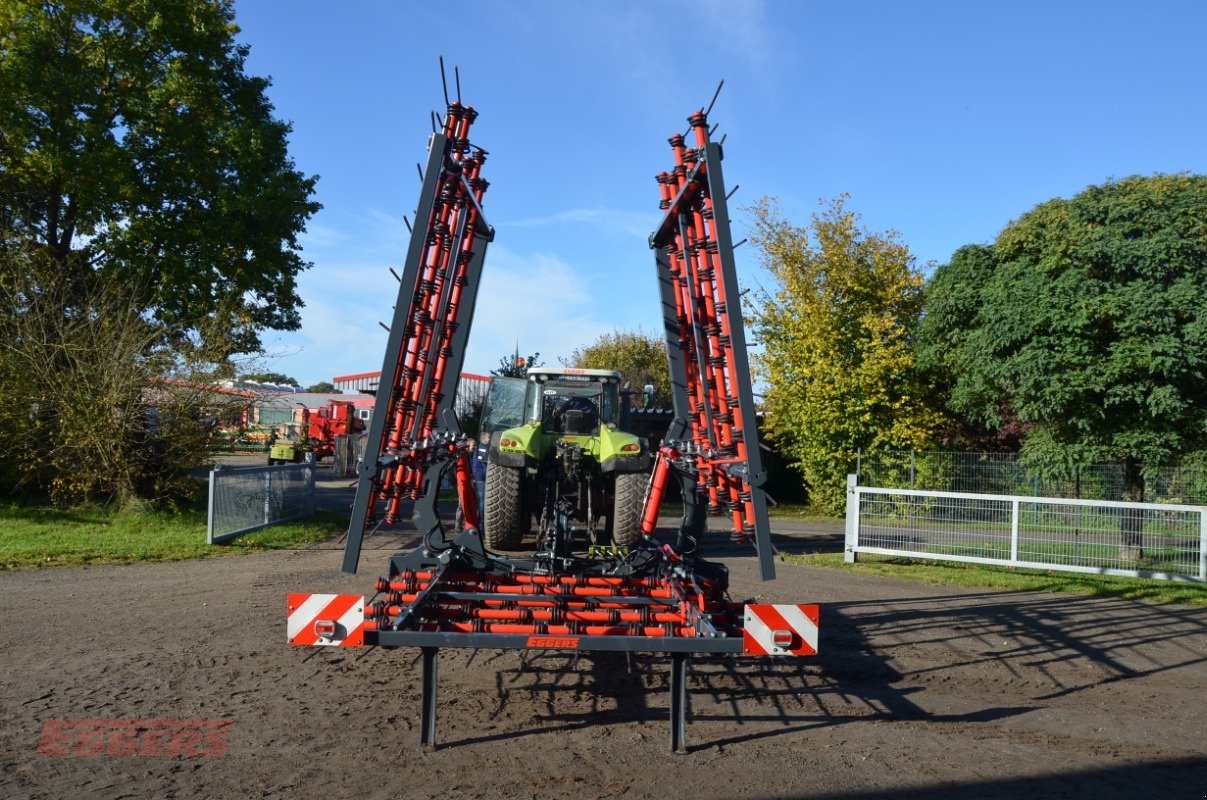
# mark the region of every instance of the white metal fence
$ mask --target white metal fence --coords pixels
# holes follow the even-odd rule
[[[1151,504],[860,487],[851,475],[848,480],[845,560],[853,562],[859,554],[877,554],[1101,574],[1199,581],[1207,581],[1207,507],[1166,504]]]
[[[220,543],[269,525],[311,515],[314,511],[315,463],[235,468],[216,467],[210,472],[207,535],[209,544]]]
[[[1036,471],[1023,463],[1018,453],[961,452],[957,451],[871,451],[857,455],[856,470],[860,484],[874,487],[1098,500],[1123,501],[1125,492],[1124,465],[1120,463],[1100,463],[1070,468],[1058,473]],[[1188,460],[1180,464],[1145,467],[1142,501],[1196,505],[1207,504],[1207,461]]]

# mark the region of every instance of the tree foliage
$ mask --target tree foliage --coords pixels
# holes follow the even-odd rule
[[[634,331],[615,330],[610,333],[602,334],[591,344],[574,350],[570,356],[562,361],[569,367],[614,370],[620,372],[623,380],[631,382],[634,395],[633,403],[636,407],[642,404],[641,394],[646,385],[654,385],[654,393],[650,405],[656,407],[668,407],[671,402],[670,380],[665,341],[640,330]]]
[[[206,461],[217,423],[224,418],[239,417],[248,400],[209,389],[220,365],[195,361],[200,349],[175,347],[162,329],[163,323],[145,316],[127,289],[100,282],[81,292],[41,253],[23,256],[0,250],[0,398],[0,474],[5,489],[67,505],[88,502],[147,500],[159,505],[193,498],[201,486],[189,473]]]
[[[306,388],[304,391],[314,393],[323,393],[338,394],[343,392],[338,389],[329,381],[321,381]]]
[[[265,91],[269,81],[244,73],[247,47],[237,43],[231,0],[3,0],[0,4],[0,225],[3,241],[35,246],[55,264],[72,296],[86,295],[91,281],[103,278],[137,293],[132,300],[172,332],[216,328],[208,344],[230,353],[256,351],[259,329],[294,329],[299,323],[296,274],[308,265],[299,256],[297,237],[319,205],[311,201],[315,180],[297,171],[287,152],[288,125],[274,118]]]
[[[964,339],[982,309],[984,299],[981,289],[991,279],[997,264],[992,246],[972,244],[962,247],[953,254],[950,263],[937,268],[926,287],[925,309],[917,334],[917,356],[919,365],[936,388],[936,396],[949,397],[956,389],[956,377],[961,371],[956,359]],[[997,397],[993,425],[987,425],[983,416],[952,413],[940,433],[944,444],[973,449],[1004,449],[1015,452],[1029,429],[1028,425],[1019,421],[1016,411],[1004,398]]]
[[[861,229],[859,215],[847,209],[844,195],[815,212],[808,227],[798,227],[783,218],[776,203],[766,199],[753,208],[755,228],[752,240],[760,250],[762,262],[778,284],[773,293],[760,290],[746,303],[754,337],[763,349],[754,360],[759,375],[767,385],[765,400],[769,434],[805,477],[813,504],[835,512],[843,506],[845,475],[853,469],[858,448],[906,449],[926,445],[942,419],[929,405],[929,391],[918,371],[912,342],[922,309],[922,279],[907,248],[894,233],[878,234]]]
[[[528,369],[542,365],[539,351],[526,357],[521,357],[518,344],[513,354],[506,355],[500,358],[499,366],[489,373],[494,376],[507,377],[525,377]]]
[[[952,406],[996,426],[1007,409],[1031,427],[1022,449],[1027,462],[1051,472],[1097,461],[1122,461],[1130,477],[1129,496],[1140,499],[1140,465],[1155,466],[1207,447],[1207,290],[1207,176],[1159,175],[1113,181],[1089,188],[1069,200],[1055,199],[1041,204],[1005,228],[992,247],[965,248],[936,272],[930,286],[923,349],[929,361],[942,364],[954,378]]]

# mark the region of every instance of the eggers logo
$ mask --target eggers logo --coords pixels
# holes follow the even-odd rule
[[[228,738],[234,719],[51,719],[44,724],[37,752],[44,756],[116,756],[213,757],[224,756],[228,748]]]
[[[538,636],[530,636],[527,641],[527,648],[566,648],[577,649],[580,641],[578,637],[560,637]]]

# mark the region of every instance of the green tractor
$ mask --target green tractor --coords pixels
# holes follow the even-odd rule
[[[652,462],[647,440],[621,430],[620,373],[603,369],[531,368],[526,379],[493,377],[484,408],[481,431],[490,435],[483,516],[484,538],[490,548],[518,550],[525,532],[536,529],[539,550],[567,553],[573,531],[585,531],[591,544],[628,548],[639,539],[641,515]]]

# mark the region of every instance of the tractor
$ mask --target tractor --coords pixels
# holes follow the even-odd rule
[[[621,373],[607,370],[539,367],[528,370],[527,379],[493,377],[482,413],[481,435],[490,435],[482,526],[487,547],[508,550],[520,549],[523,535],[535,527],[538,551],[569,555],[573,534],[585,532],[592,546],[630,547],[639,539],[641,515],[652,463],[647,440],[621,430]]]

